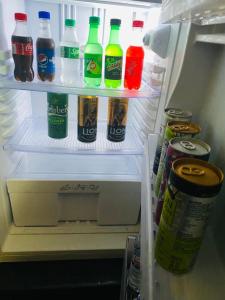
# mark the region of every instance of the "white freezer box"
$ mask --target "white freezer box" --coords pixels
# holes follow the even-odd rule
[[[141,158],[135,156],[103,155],[84,155],[68,156],[41,154],[25,154],[18,165],[16,169],[7,181],[7,184],[11,205],[14,222],[16,226],[56,226],[59,221],[80,221],[95,220],[100,225],[127,225],[136,224],[138,220],[140,208],[141,188],[141,179],[140,170]]]

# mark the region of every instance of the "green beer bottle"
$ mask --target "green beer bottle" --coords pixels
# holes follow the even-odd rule
[[[99,17],[92,16],[89,18],[89,22],[90,26],[88,40],[84,50],[84,80],[87,86],[94,87],[100,86],[101,82],[102,72],[102,47],[98,40],[98,30],[100,21]]]
[[[105,86],[111,88],[116,88],[120,86],[121,84],[122,73],[122,69],[123,51],[119,43],[119,31],[121,23],[121,19],[111,19],[110,22],[111,27],[109,43],[106,48],[105,53]]]
[[[52,138],[59,139],[67,137],[68,131],[68,96],[69,95],[65,94],[47,93],[48,111],[48,136]]]

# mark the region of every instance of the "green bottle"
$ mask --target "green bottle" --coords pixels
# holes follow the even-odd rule
[[[84,80],[87,86],[94,87],[100,86],[101,82],[102,72],[102,47],[98,40],[98,30],[100,22],[100,18],[98,17],[92,16],[89,18],[89,22],[90,26],[88,40],[84,50]]]
[[[48,111],[48,136],[52,138],[59,139],[67,137],[68,131],[68,96],[69,95],[65,94],[47,93]]]
[[[110,22],[111,27],[109,43],[106,48],[105,53],[105,86],[111,88],[115,88],[120,87],[121,83],[122,73],[122,69],[123,51],[119,43],[119,31],[121,23],[121,19],[111,19]]]

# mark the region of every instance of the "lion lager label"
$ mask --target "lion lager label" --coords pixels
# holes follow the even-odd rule
[[[155,255],[156,259],[160,266],[169,271],[176,274],[182,274],[188,272],[194,264],[200,247],[214,201],[221,188],[224,177],[222,171],[213,165],[201,160],[192,158],[183,158],[175,161],[172,166],[170,174],[168,186],[165,195],[163,209],[160,221],[159,228],[156,240]]]
[[[48,136],[52,138],[58,139],[67,137],[68,131],[68,96],[69,95],[65,94],[47,93],[48,111]]]
[[[82,142],[88,143],[93,142],[96,140],[97,132],[97,124],[98,102],[98,97],[94,96],[78,96],[78,140]]]
[[[107,134],[107,138],[109,141],[116,142],[120,142],[124,141],[125,137],[126,129],[127,118],[128,104],[128,98],[116,98],[110,97],[108,101],[108,119]]]

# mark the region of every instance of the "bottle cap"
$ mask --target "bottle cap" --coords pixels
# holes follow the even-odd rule
[[[65,26],[71,27],[75,27],[76,21],[73,19],[65,19]]]
[[[27,15],[24,13],[15,13],[15,20],[26,21],[27,21]]]
[[[144,24],[144,22],[140,20],[134,20],[132,26],[132,27],[136,27],[143,28]]]
[[[95,24],[99,25],[100,23],[100,18],[95,16],[91,16],[89,19],[89,24]]]
[[[39,11],[38,15],[40,19],[50,19],[50,13],[46,11]]]
[[[121,20],[119,19],[111,19],[110,21],[110,25],[115,25],[120,26],[121,24]]]

